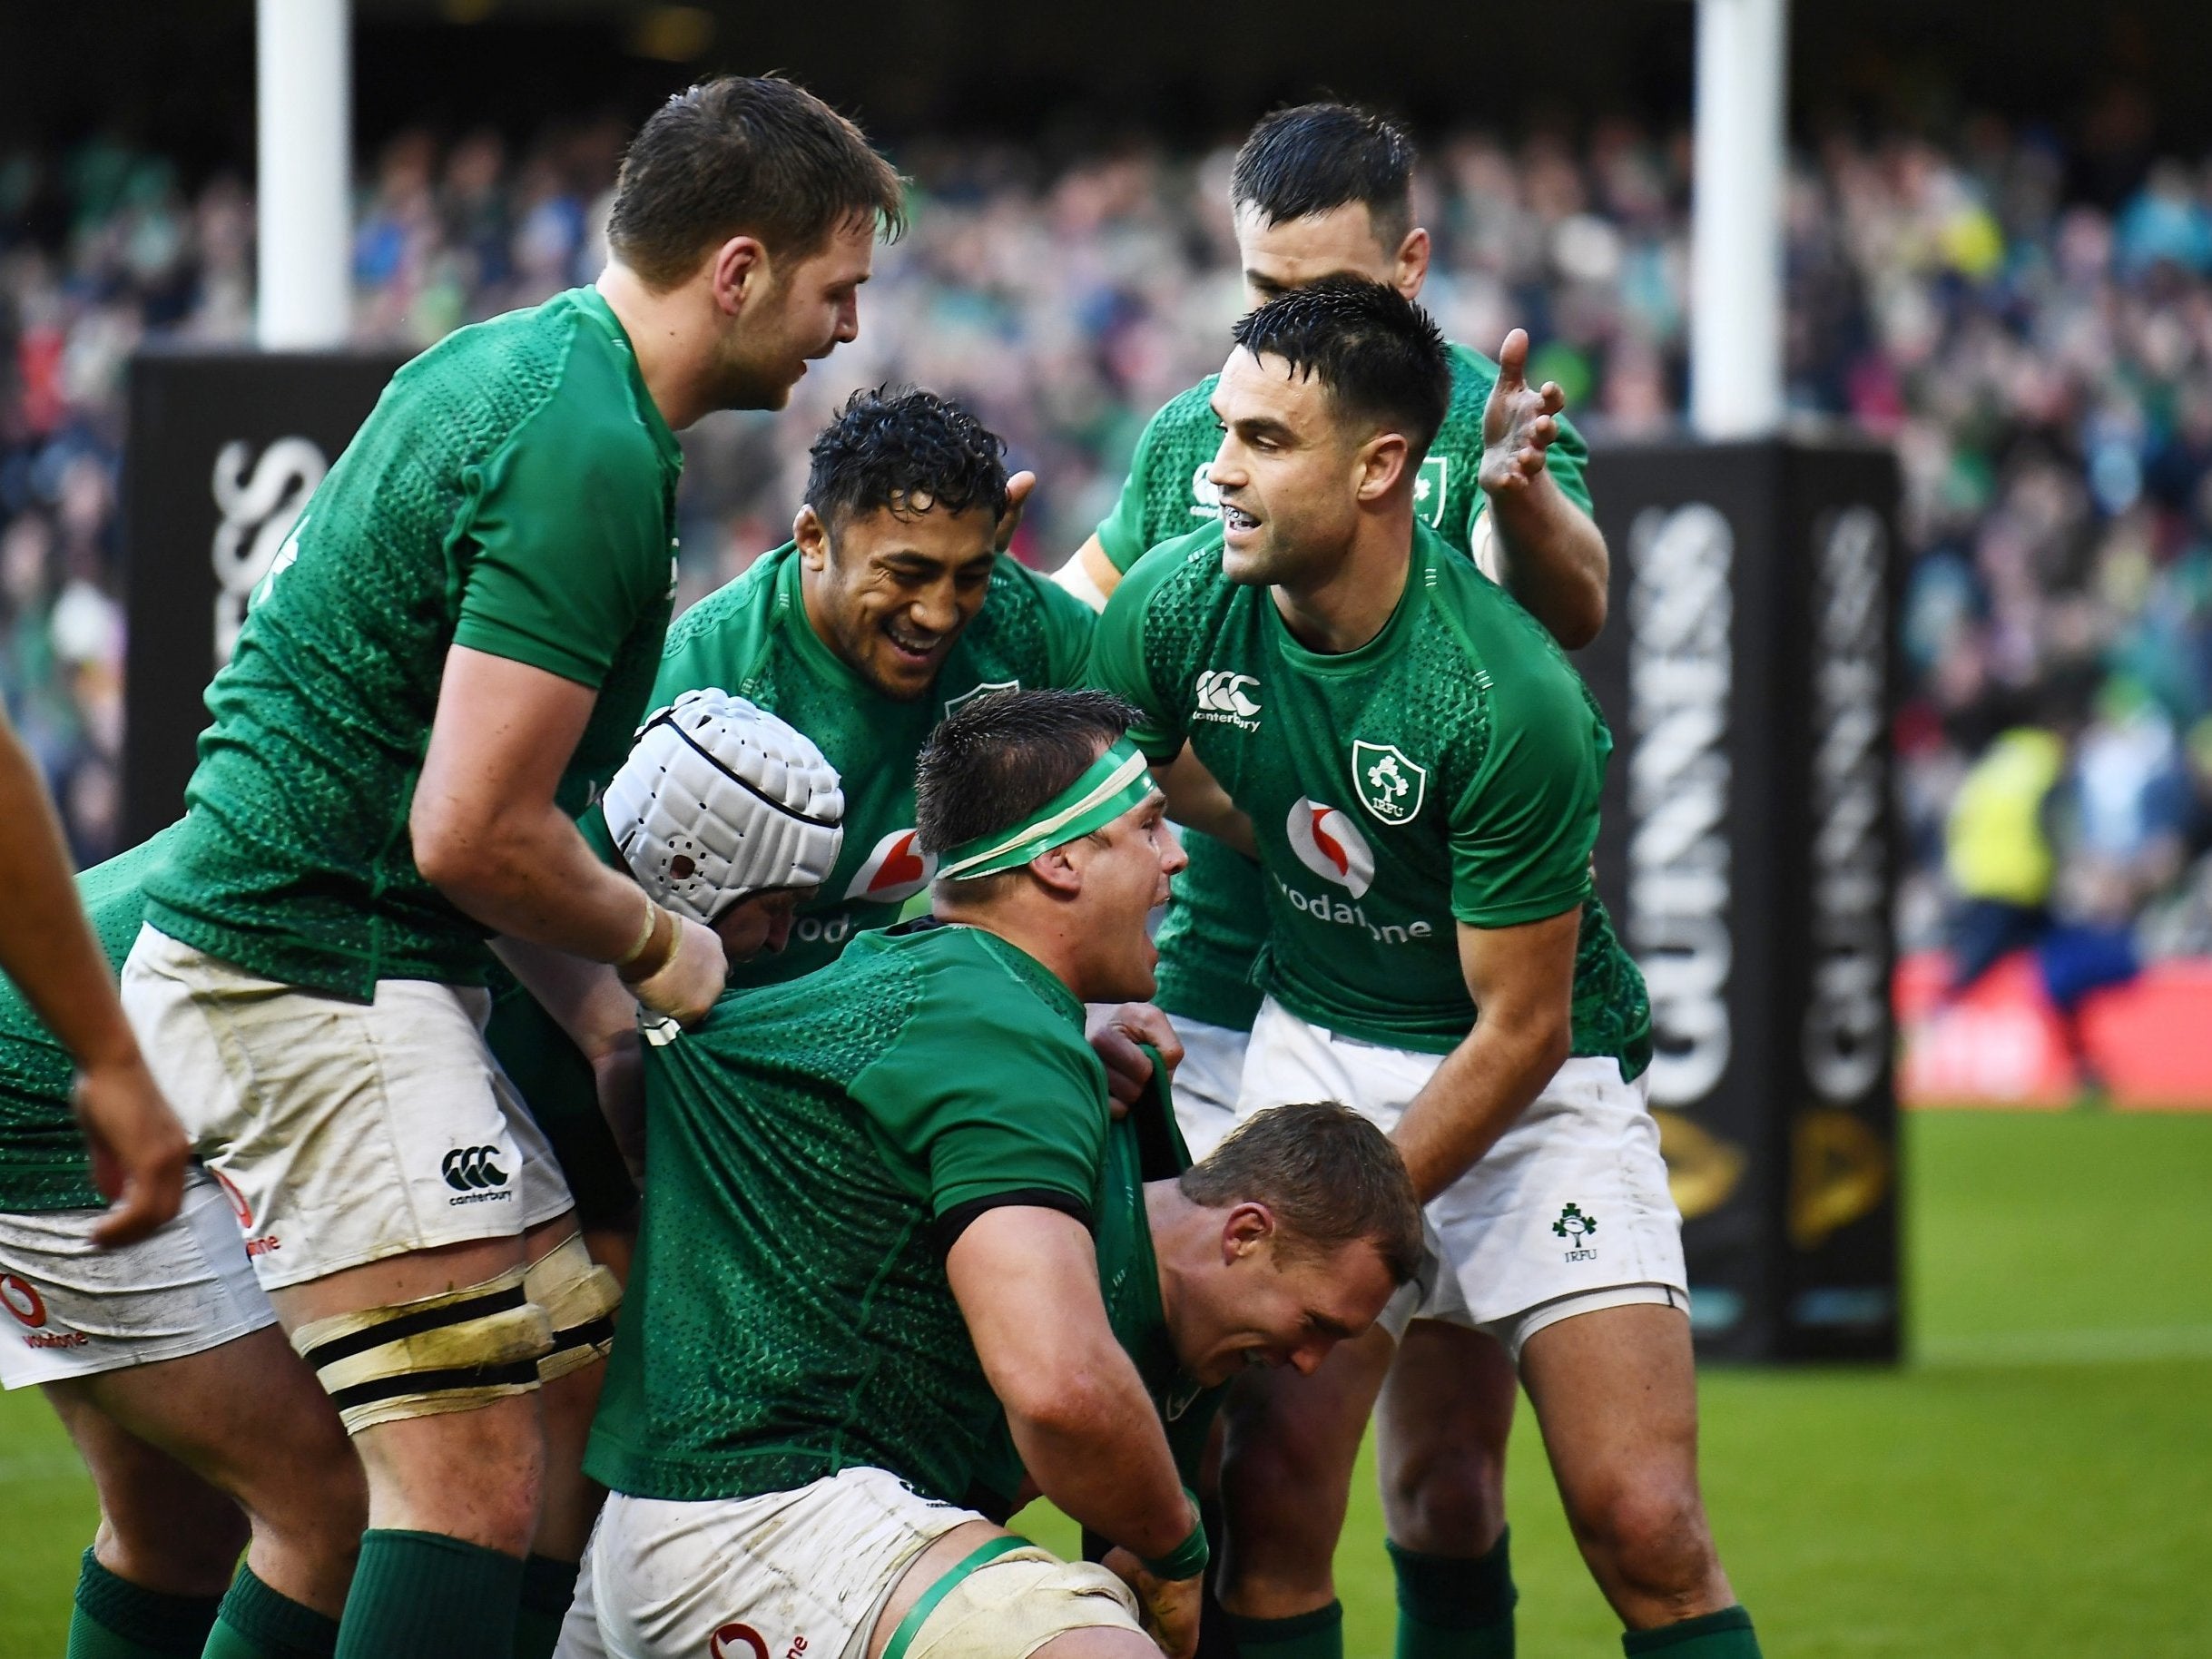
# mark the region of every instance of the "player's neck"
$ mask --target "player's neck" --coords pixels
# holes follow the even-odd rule
[[[966,907],[939,894],[933,898],[932,913],[939,922],[970,927],[994,934],[1034,958],[1078,1000],[1088,1000],[1083,987],[1084,939],[1064,913],[1066,907],[1050,901],[1037,902],[1034,896],[1018,888],[988,902]]]
[[[712,341],[700,335],[695,303],[686,285],[662,294],[653,291],[636,274],[618,264],[609,263],[595,286],[626,333],[645,386],[663,418],[672,431],[683,430],[715,406],[699,366],[713,360]]]
[[[1358,649],[1376,637],[1388,623],[1404,592],[1411,560],[1412,520],[1410,501],[1400,509],[1362,516],[1348,549],[1318,583],[1276,585],[1271,591],[1279,614],[1294,638],[1312,652],[1335,655]]]

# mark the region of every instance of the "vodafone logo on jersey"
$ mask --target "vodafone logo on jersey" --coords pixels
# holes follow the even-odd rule
[[[937,873],[938,858],[919,849],[917,830],[906,829],[885,835],[854,875],[844,894],[844,899],[890,904],[900,903],[926,888]]]
[[[1365,897],[1374,876],[1373,853],[1353,822],[1341,810],[1301,797],[1292,805],[1286,823],[1287,839],[1299,859],[1310,871],[1348,889],[1354,900]]]

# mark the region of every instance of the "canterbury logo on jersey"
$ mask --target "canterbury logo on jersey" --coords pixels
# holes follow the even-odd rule
[[[853,876],[843,895],[844,899],[887,904],[900,903],[925,888],[934,878],[939,862],[936,855],[923,852],[918,846],[918,830],[910,828],[892,831],[882,838]]]
[[[496,1146],[455,1147],[445,1155],[440,1169],[447,1184],[467,1196],[447,1202],[457,1203],[506,1198],[512,1194],[491,1190],[506,1187],[510,1176],[494,1161],[500,1150]]]
[[[1193,718],[1228,724],[1244,731],[1256,731],[1260,705],[1254,695],[1259,683],[1256,676],[1225,670],[1201,671],[1194,681]]]

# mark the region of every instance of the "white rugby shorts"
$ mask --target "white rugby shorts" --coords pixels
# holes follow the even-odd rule
[[[886,1470],[853,1467],[795,1490],[745,1498],[682,1502],[610,1493],[598,1518],[555,1656],[564,1659],[862,1659],[880,1612],[909,1566],[931,1541],[962,1524],[985,1518],[970,1511],[923,1497]],[[1087,1606],[1060,1614],[1060,1629],[1096,1624],[1138,1629],[1127,1593],[1105,1569],[1069,1563],[1057,1574]],[[1020,1659],[993,1644],[976,1659]]]
[[[255,1280],[230,1202],[212,1179],[196,1168],[188,1170],[180,1213],[143,1241],[110,1251],[94,1243],[91,1233],[107,1212],[96,1208],[0,1213],[0,1386],[9,1389],[196,1355],[273,1323],[276,1315]]]
[[[1638,1301],[1689,1307],[1680,1229],[1642,1078],[1627,1082],[1611,1058],[1569,1058],[1483,1158],[1425,1208],[1430,1250],[1439,1257],[1423,1271],[1418,1295],[1395,1305],[1384,1321],[1399,1331],[1408,1318],[1432,1318],[1489,1332],[1515,1354],[1534,1331],[1578,1313]],[[1252,1033],[1238,1104],[1240,1119],[1277,1105],[1327,1099],[1350,1106],[1390,1134],[1444,1056],[1390,1048],[1335,1035],[1285,1010],[1272,996],[1265,1001]]]
[[[1194,1162],[1203,1160],[1234,1128],[1248,1038],[1248,1033],[1171,1016],[1171,1021],[1185,1053],[1173,1080],[1173,1096],[1177,1122]]]
[[[246,1232],[246,1250],[263,1289],[277,1290],[396,1254],[522,1232],[570,1211],[574,1203],[546,1141],[483,1039],[491,998],[484,989],[412,980],[378,981],[373,1003],[361,1004],[263,979],[147,928],[143,928],[122,974],[123,1004],[150,1065],[205,1164],[223,1184]]]

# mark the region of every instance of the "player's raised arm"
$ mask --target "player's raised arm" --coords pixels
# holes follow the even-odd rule
[[[76,1107],[93,1152],[95,1183],[115,1205],[93,1236],[103,1244],[118,1245],[143,1238],[177,1213],[188,1150],[184,1133],[148,1072],[118,1001],[113,972],[93,937],[75,892],[57,822],[34,764],[4,717],[0,717],[0,966],[77,1063]]]
[[[1478,559],[1568,649],[1578,649],[1595,639],[1607,619],[1610,555],[1590,513],[1568,494],[1550,467],[1550,451],[1564,439],[1565,392],[1553,381],[1532,388],[1525,379],[1529,337],[1517,327],[1499,348],[1499,370],[1484,409],[1480,482],[1487,498],[1488,536],[1479,520],[1473,530]]]

